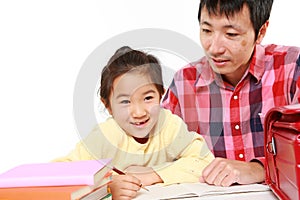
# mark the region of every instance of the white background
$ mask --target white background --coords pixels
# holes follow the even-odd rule
[[[12,0],[8,1],[0,1],[0,126],[0,173],[19,164],[34,162],[46,162],[56,157],[64,155],[71,150],[79,139],[73,119],[73,93],[75,81],[82,64],[91,52],[103,42],[110,38],[123,32],[141,28],[162,28],[172,30],[185,35],[198,43],[198,25],[197,20],[198,0],[112,0],[108,1],[84,0],[54,0],[50,1],[32,0]],[[273,43],[300,46],[300,41],[298,37],[298,19],[297,14],[300,2],[293,0],[275,0],[273,7],[269,29],[263,43]]]

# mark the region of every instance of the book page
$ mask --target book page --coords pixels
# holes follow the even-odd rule
[[[156,199],[158,200],[183,199],[187,198],[192,199],[196,199],[202,197],[209,197],[218,196],[226,194],[234,194],[251,193],[255,193],[270,191],[269,186],[261,184],[241,185],[236,185],[228,187],[223,187],[219,186],[209,185],[205,183],[186,183],[182,184],[175,184],[167,186],[157,185],[148,186],[149,192],[144,190],[140,190],[138,196],[134,199],[137,200]]]

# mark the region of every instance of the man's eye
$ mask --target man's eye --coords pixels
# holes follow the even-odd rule
[[[202,28],[202,32],[207,33],[209,33],[212,32],[208,29]]]
[[[230,37],[235,37],[239,35],[236,33],[228,33],[226,34]]]
[[[128,100],[123,100],[119,103],[124,104],[129,104],[131,102]]]

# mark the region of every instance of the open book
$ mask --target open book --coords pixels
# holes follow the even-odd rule
[[[140,190],[138,195],[134,200],[150,200],[148,199],[157,200],[164,200],[187,199],[205,199],[209,197],[212,199],[219,195],[223,200],[224,198],[220,196],[220,195],[224,195],[250,193],[270,192],[272,198],[272,194],[270,191],[269,186],[261,184],[241,185],[236,185],[228,187],[215,186],[204,183],[184,183],[182,184],[175,184],[167,186],[157,185],[148,186],[149,192],[144,190]]]

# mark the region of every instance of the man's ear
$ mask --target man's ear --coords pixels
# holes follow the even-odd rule
[[[110,115],[112,115],[112,111],[110,107],[109,103],[107,103],[102,97],[101,99],[102,104],[103,103],[105,107],[108,111]]]
[[[256,44],[260,44],[261,43],[263,39],[266,34],[267,29],[269,24],[269,21],[266,21],[260,29],[259,33],[258,34],[257,41],[256,39]]]

